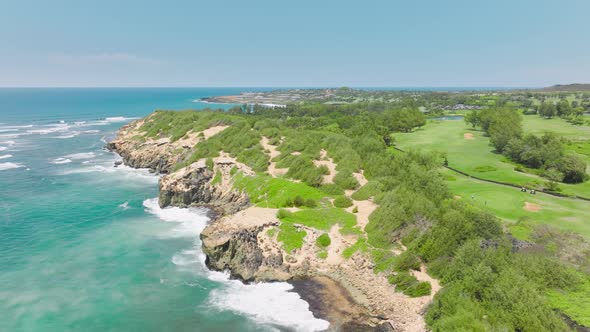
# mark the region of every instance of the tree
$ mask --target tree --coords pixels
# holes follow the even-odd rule
[[[546,118],[551,118],[555,116],[557,112],[556,109],[556,105],[551,102],[547,103],[543,102],[540,107],[538,112],[540,113],[538,114]]]
[[[471,124],[471,125],[474,129],[478,126],[480,125],[480,121],[479,112],[475,110],[474,110],[470,112],[469,112],[465,115],[464,120],[467,124]]]
[[[502,152],[510,140],[516,138],[520,138],[522,135],[522,127],[521,122],[522,120],[519,114],[512,110],[505,109],[503,110],[498,110],[491,120],[487,131],[490,137],[490,141],[498,152]]]
[[[561,100],[556,106],[556,114],[561,117],[566,116],[567,116],[571,113],[572,109],[568,101],[566,100]]]
[[[564,155],[559,161],[556,166],[559,171],[564,174],[563,182],[568,183],[579,183],[583,182],[588,179],[588,175],[586,172],[586,163],[578,157],[574,155]]]

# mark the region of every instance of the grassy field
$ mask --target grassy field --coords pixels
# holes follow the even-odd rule
[[[539,193],[535,195],[522,192],[518,189],[494,184],[469,178],[452,172],[448,170],[444,170],[451,191],[465,200],[470,200],[476,205],[489,210],[502,219],[511,223],[516,223],[520,218],[525,218],[534,223],[551,225],[563,230],[572,231],[590,238],[590,203],[582,200],[556,197]],[[540,207],[539,211],[530,211],[525,209],[525,202],[536,204]],[[515,228],[516,231],[514,235],[521,238],[526,237],[524,233],[519,234],[519,230]]]
[[[450,166],[472,175],[485,179],[511,183],[521,186],[530,187],[541,185],[548,180],[536,175],[514,171],[516,165],[504,156],[494,152],[494,148],[489,144],[489,140],[482,131],[474,130],[460,120],[449,120],[445,121],[430,121],[425,127],[410,133],[401,133],[395,134],[396,145],[404,150],[415,149],[421,149],[427,151],[437,151],[446,153]],[[547,120],[535,115],[524,117],[524,123],[525,131],[540,134],[547,130],[553,130],[570,139],[590,139],[590,128],[583,126],[574,126],[561,119],[555,119]],[[563,192],[569,195],[578,195],[590,198],[590,181],[579,184],[560,184]],[[582,142],[571,146],[566,149],[571,150],[575,149],[578,154],[588,152],[588,143]],[[584,159],[590,163],[590,156],[583,155]]]
[[[258,174],[255,176],[245,176],[239,173],[235,176],[233,185],[236,189],[246,191],[253,203],[260,207],[274,208],[285,207],[288,199],[293,199],[298,196],[317,201],[328,195],[318,189],[303,183],[294,182],[281,178],[275,178],[262,174]]]
[[[551,131],[571,140],[590,140],[590,126],[577,126],[569,123],[563,119],[559,118],[546,119],[537,115],[528,115],[523,117],[523,128],[526,133],[532,133],[541,135],[547,131]]]

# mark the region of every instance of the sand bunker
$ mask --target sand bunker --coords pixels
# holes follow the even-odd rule
[[[473,139],[473,134],[471,133],[465,133],[464,135],[464,139],[468,139],[469,140]]]
[[[528,211],[534,212],[538,212],[542,207],[539,205],[534,203],[526,202],[523,208]]]

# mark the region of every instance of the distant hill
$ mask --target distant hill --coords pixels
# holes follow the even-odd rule
[[[541,89],[542,91],[551,92],[567,92],[586,91],[590,91],[590,84],[584,84],[577,83],[573,84],[567,84],[563,85],[559,84],[548,87],[543,88]]]

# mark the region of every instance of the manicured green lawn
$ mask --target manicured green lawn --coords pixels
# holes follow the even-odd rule
[[[523,117],[523,128],[526,133],[532,133],[541,135],[547,131],[552,131],[566,138],[574,140],[590,140],[590,127],[583,125],[577,126],[569,123],[563,119],[559,118],[546,119],[538,115],[527,115]]]
[[[539,193],[535,195],[522,192],[518,189],[480,181],[453,173],[448,170],[444,170],[450,190],[462,199],[471,201],[476,205],[488,210],[499,217],[509,222],[515,222],[522,218],[527,218],[534,223],[551,225],[563,230],[572,231],[590,238],[590,202],[567,198],[559,198]],[[536,212],[524,210],[525,202],[537,204],[542,208]]]
[[[394,134],[397,146],[403,150],[418,149],[429,151],[445,152],[450,166],[480,178],[516,184],[520,186],[531,187],[545,183],[547,180],[537,175],[515,171],[515,164],[502,155],[495,153],[493,147],[489,145],[489,140],[482,131],[474,130],[462,120],[448,120],[444,121],[430,121],[422,128],[411,133],[398,133]],[[538,134],[543,132],[543,128],[554,129],[559,129],[558,133],[565,135],[570,138],[590,137],[590,128],[574,126],[561,119],[545,120],[535,115],[524,117],[524,128]],[[559,184],[565,194],[578,195],[590,198],[590,181],[579,184]],[[471,134],[473,139],[466,139],[464,134]],[[589,163],[590,157],[584,157]],[[585,151],[583,146],[580,151]]]

